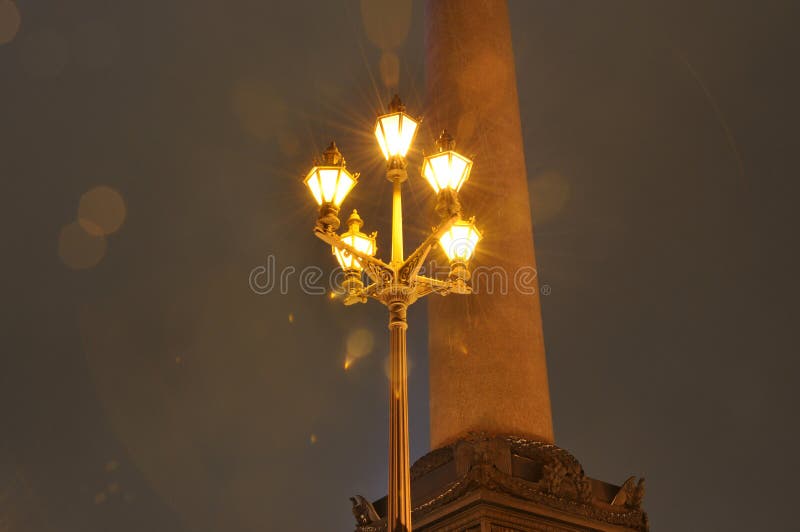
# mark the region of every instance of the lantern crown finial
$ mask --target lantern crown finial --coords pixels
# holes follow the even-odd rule
[[[451,151],[455,149],[455,142],[454,138],[450,135],[447,129],[443,129],[439,137],[435,140],[435,145],[439,152],[447,151]]]
[[[343,156],[335,142],[332,140],[328,147],[322,154],[322,164],[326,166],[345,166],[345,161]]]
[[[394,95],[390,103],[388,108],[390,113],[401,112],[405,112],[405,106],[402,102],[398,94],[394,94]]]
[[[359,215],[356,209],[354,209],[348,219],[347,222],[348,227],[351,232],[359,231],[363,225],[363,221]]]

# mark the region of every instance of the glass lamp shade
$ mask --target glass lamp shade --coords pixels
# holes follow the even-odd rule
[[[460,220],[452,225],[450,229],[441,236],[439,240],[441,246],[450,261],[465,262],[469,261],[474,254],[475,249],[482,236],[475,226],[472,220],[468,221]]]
[[[448,188],[458,192],[469,176],[473,162],[469,159],[451,150],[442,151],[424,158],[422,173],[431,185],[436,193]]]
[[[388,160],[393,157],[405,157],[409,149],[418,128],[418,122],[402,111],[400,111],[380,116],[377,121],[375,129],[375,135],[385,158]]]
[[[356,210],[354,210],[347,222],[348,224],[348,231],[340,235],[340,239],[346,244],[354,248],[365,255],[372,256],[376,253],[376,233],[368,235],[361,232],[360,228],[363,223]],[[343,270],[362,270],[363,266],[358,258],[348,250],[340,249],[333,245],[332,251]]]
[[[355,185],[358,177],[353,175],[342,166],[314,166],[307,175],[304,181],[319,205],[326,203],[330,203],[338,208],[346,196]]]

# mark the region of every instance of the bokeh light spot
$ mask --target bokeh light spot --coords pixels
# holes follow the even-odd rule
[[[293,323],[294,321],[294,317],[293,313],[289,313],[288,316],[288,321],[289,323]]]
[[[386,88],[395,88],[399,86],[400,70],[400,66],[399,59],[396,53],[392,52],[383,52],[379,62],[379,69],[382,82]]]
[[[363,329],[356,329],[349,334],[346,343],[347,357],[352,360],[355,360],[367,355],[372,351],[374,344],[374,336],[371,331],[361,328]]]
[[[121,194],[112,188],[105,186],[98,186],[83,194],[80,201],[78,213],[78,221],[85,231],[94,236],[103,236],[116,232],[122,225],[126,217],[126,206]]]
[[[311,445],[315,445],[317,443],[318,439],[316,434],[311,434],[309,438],[309,442]]]
[[[92,268],[100,262],[106,254],[107,244],[104,237],[90,234],[76,221],[63,227],[59,235],[58,246],[58,253],[61,260],[68,267],[76,270]]]
[[[20,14],[15,2],[11,0],[0,0],[0,44],[4,44],[12,41],[16,36],[20,26],[21,22]]]
[[[412,0],[361,0],[361,15],[367,36],[371,42],[383,50],[393,50],[399,48],[405,40],[410,28],[412,9]]]

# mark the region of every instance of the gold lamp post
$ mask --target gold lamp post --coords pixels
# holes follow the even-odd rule
[[[387,113],[378,117],[374,133],[387,163],[386,177],[393,185],[392,244],[390,262],[386,263],[375,257],[375,232],[368,236],[360,231],[363,221],[355,210],[347,221],[348,230],[339,236],[336,232],[340,224],[338,217],[340,205],[357,182],[359,176],[346,171],[344,159],[335,144],[331,144],[305,178],[305,182],[321,209],[314,231],[315,235],[332,247],[333,253],[345,273],[345,304],[363,303],[372,298],[387,306],[389,311],[390,349],[390,424],[387,528],[389,532],[411,532],[411,508],[407,388],[406,315],[408,306],[428,294],[470,293],[468,264],[481,237],[472,220],[462,220],[457,193],[468,177],[473,162],[454,151],[454,141],[445,131],[436,142],[437,152],[425,158],[422,173],[438,194],[437,210],[441,219],[439,224],[414,252],[404,258],[403,247],[401,185],[408,177],[405,157],[418,130],[419,121],[407,114],[399,97],[395,95]],[[438,241],[451,263],[451,272],[447,279],[431,278],[418,274],[423,262]],[[365,272],[371,283],[365,286],[361,279]]]

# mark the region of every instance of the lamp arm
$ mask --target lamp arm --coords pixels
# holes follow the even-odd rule
[[[441,236],[452,227],[453,224],[459,220],[459,214],[454,214],[446,219],[437,227],[432,232],[425,240],[401,265],[398,269],[398,277],[401,282],[410,282],[414,280],[431,249],[435,246]]]
[[[441,280],[420,275],[415,277],[415,293],[418,298],[424,297],[431,293],[435,293],[444,296],[452,292],[452,282],[449,280]]]
[[[314,234],[324,242],[341,250],[345,250],[358,258],[367,274],[375,283],[382,284],[389,282],[394,278],[394,271],[391,267],[380,260],[364,253],[343,241],[337,234],[330,231],[326,231],[318,227],[314,227]]]

